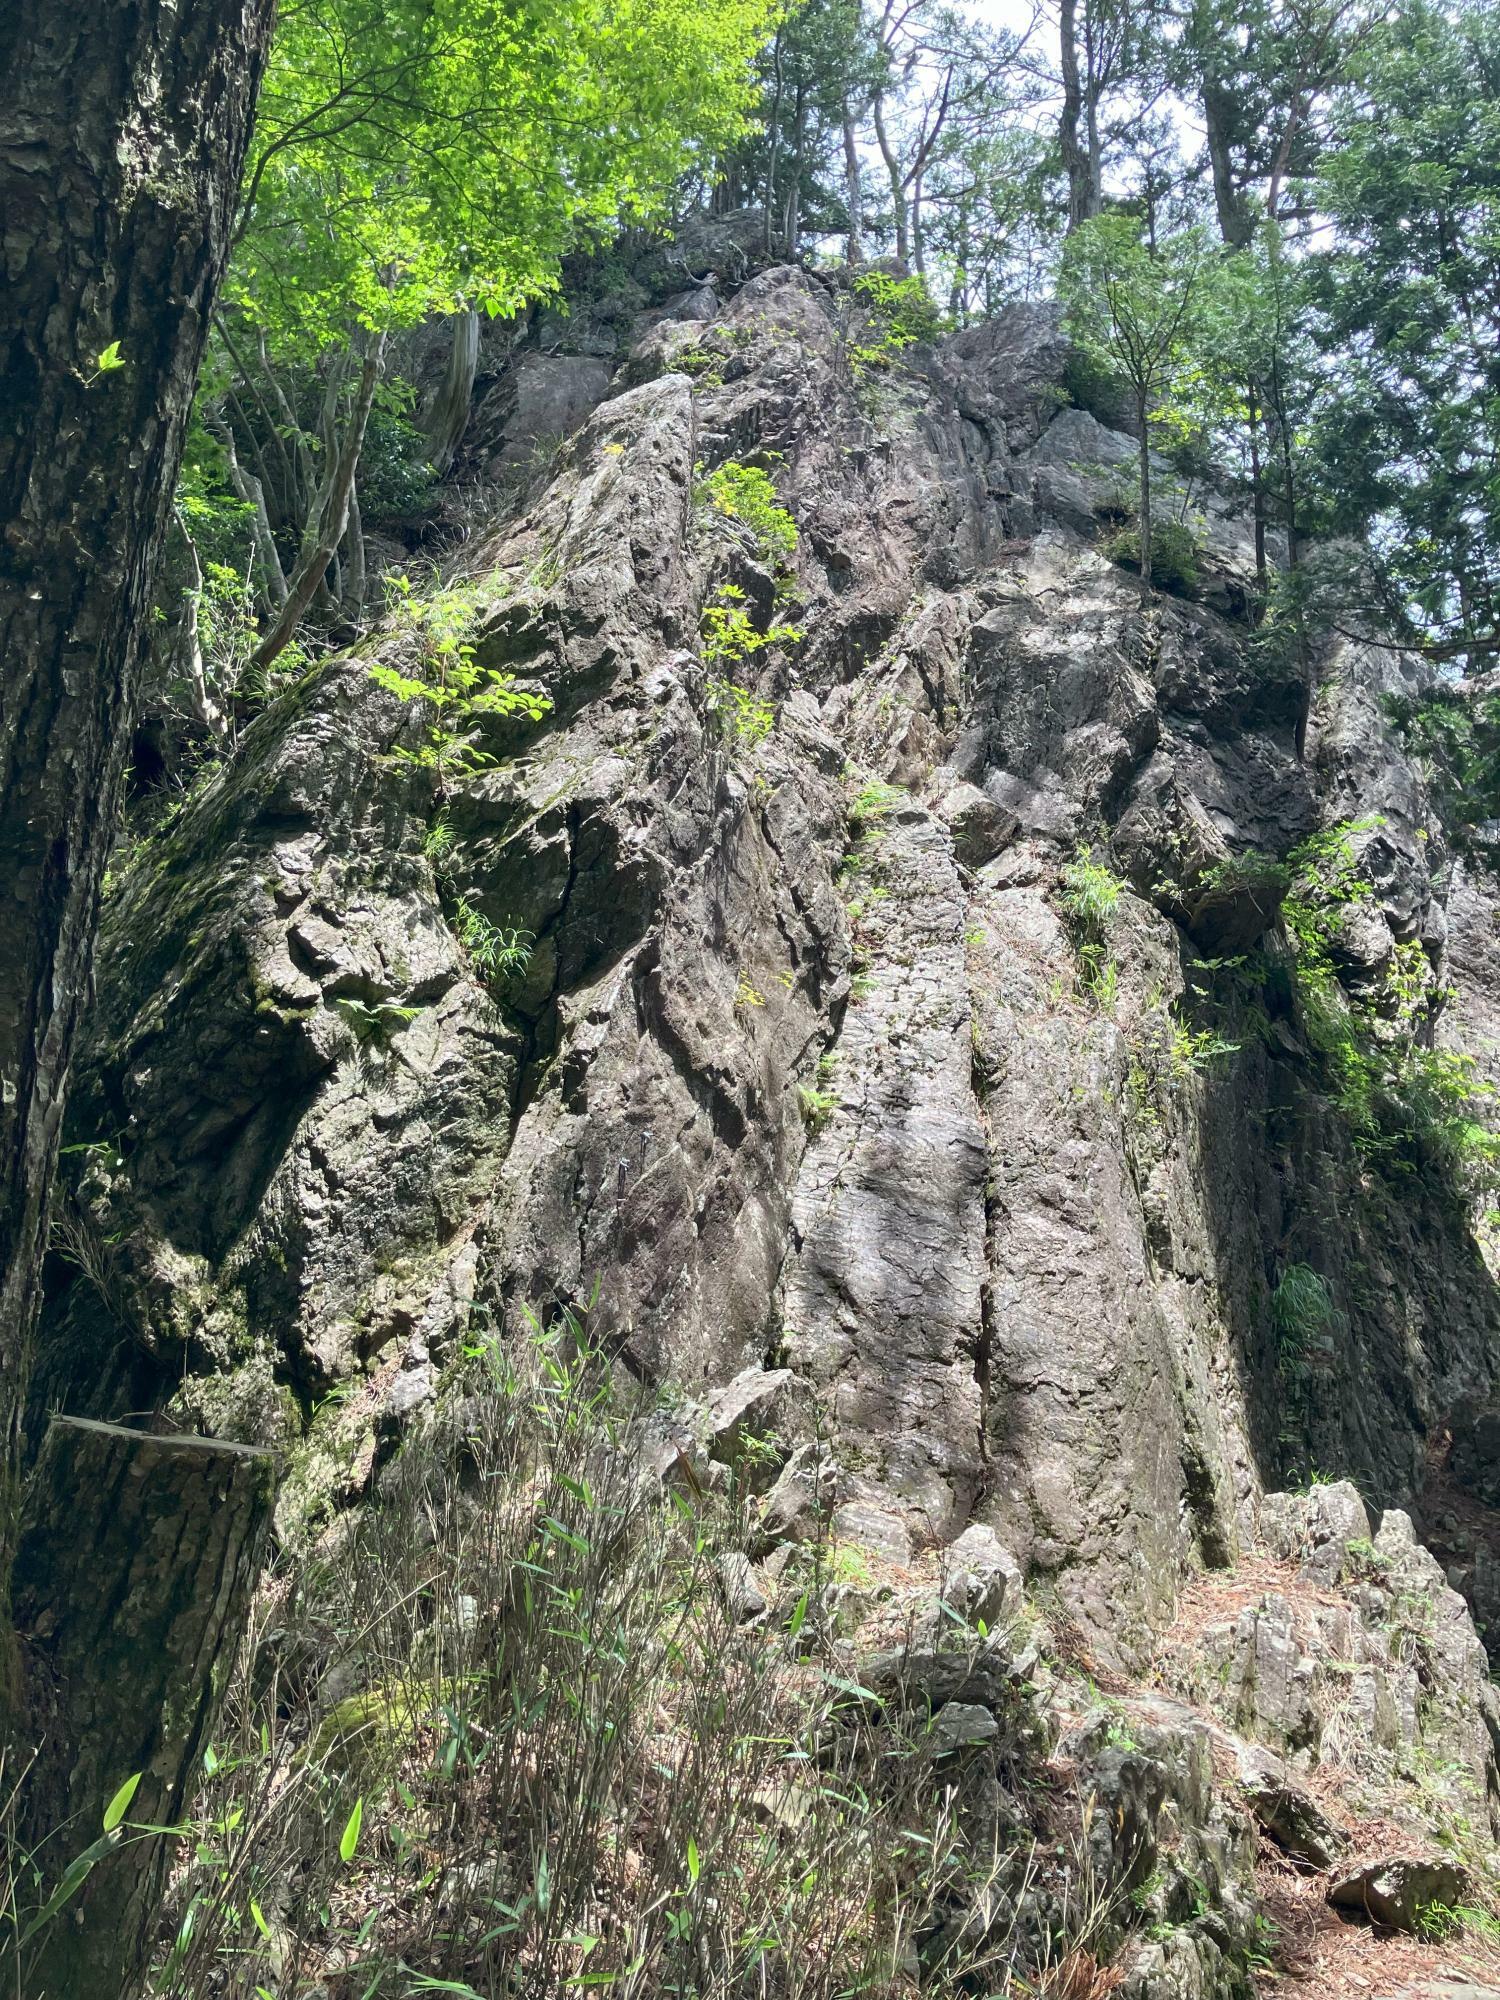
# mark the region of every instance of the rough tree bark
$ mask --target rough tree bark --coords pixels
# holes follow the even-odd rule
[[[1060,68],[1063,98],[1059,115],[1059,147],[1068,186],[1068,229],[1069,233],[1091,215],[1090,198],[1092,181],[1089,157],[1078,132],[1085,104],[1079,64],[1077,0],[1061,0],[1059,27]]]
[[[467,310],[452,317],[452,339],[446,368],[425,415],[424,426],[429,464],[440,477],[450,469],[469,421],[480,345],[480,321],[478,311]]]
[[[31,1941],[20,1966],[6,1966],[0,1949],[0,1985],[38,2000],[129,1995],[144,1964],[172,1843],[133,1828],[172,1825],[183,1816],[214,1721],[222,1684],[242,1635],[271,1517],[276,1462],[268,1452],[187,1436],[157,1436],[65,1417],[52,1422],[28,1488],[13,1575],[14,1618],[26,1663],[34,1750],[19,1833],[21,1847],[37,1854],[43,1902],[72,1863],[98,1841],[105,1846],[76,1893]],[[112,1843],[102,1841],[102,1815],[115,1794],[138,1772],[141,1779]]]
[[[183,436],[229,241],[232,212],[269,33],[273,0],[100,0],[79,8],[48,0],[8,0],[0,10],[0,528],[0,1047],[0,1540],[0,1589],[13,1543],[19,1424],[68,1076],[137,691],[152,581],[169,520]]]

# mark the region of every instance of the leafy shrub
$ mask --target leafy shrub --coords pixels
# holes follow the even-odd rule
[[[776,567],[781,567],[794,555],[798,542],[798,530],[792,514],[779,503],[774,486],[765,470],[729,460],[709,473],[698,490],[703,501],[718,513],[742,522],[754,536],[759,552]]]
[[[701,654],[706,663],[742,664],[767,647],[798,644],[804,636],[802,628],[774,621],[763,632],[756,628],[744,606],[744,592],[737,586],[727,583],[720,586],[716,600],[705,606],[700,626]]]
[[[1061,868],[1062,893],[1059,900],[1080,961],[1080,984],[1097,1005],[1107,1010],[1114,1003],[1118,972],[1107,950],[1107,925],[1117,906],[1125,884],[1102,862],[1096,860],[1091,847],[1085,844],[1073,861]]]
[[[482,717],[523,715],[538,722],[553,705],[544,697],[518,687],[513,676],[479,666],[473,642],[480,618],[482,584],[459,584],[421,596],[408,575],[396,574],[386,577],[390,635],[396,647],[415,654],[416,675],[386,661],[373,661],[368,671],[375,684],[404,701],[420,702],[438,712],[418,749],[398,749],[397,757],[434,771],[475,771],[495,761],[476,746],[472,736]]]
[[[1201,549],[1190,528],[1180,521],[1152,521],[1151,581],[1160,588],[1188,598],[1195,596],[1200,582],[1199,564]],[[1112,562],[1138,571],[1140,567],[1140,535],[1137,526],[1126,526],[1111,535],[1104,543],[1104,552]]]
[[[758,698],[737,682],[711,677],[707,683],[707,711],[726,736],[752,748],[764,740],[774,726],[775,712],[771,704]]]
[[[1500,1139],[1481,1115],[1497,1092],[1477,1074],[1472,1057],[1433,1045],[1431,1027],[1447,993],[1438,985],[1420,939],[1397,942],[1375,985],[1351,995],[1338,978],[1339,942],[1350,910],[1373,899],[1373,889],[1361,870],[1356,841],[1384,823],[1376,816],[1326,829],[1301,844],[1288,856],[1292,880],[1281,909],[1291,947],[1290,973],[1302,1024],[1358,1146],[1374,1161],[1394,1170],[1423,1155],[1439,1168],[1455,1192],[1468,1200],[1500,1184]]]
[[[426,438],[399,406],[377,404],[370,412],[359,462],[358,493],[361,511],[367,523],[418,526],[429,519],[436,509],[438,484],[428,463]]]
[[[909,346],[935,339],[947,325],[943,314],[933,301],[921,276],[898,278],[885,273],[869,272],[857,277],[851,289],[859,321],[847,350],[850,363],[856,373],[872,369],[888,369]]]

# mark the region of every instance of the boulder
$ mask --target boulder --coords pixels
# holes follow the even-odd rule
[[[1335,1876],[1328,1890],[1328,1902],[1338,1909],[1360,1912],[1385,1927],[1417,1934],[1429,1909],[1453,1909],[1464,1897],[1467,1879],[1465,1871],[1452,1861],[1397,1855],[1359,1865]]]
[[[769,1601],[761,1589],[750,1561],[741,1552],[730,1552],[719,1559],[718,1572],[727,1607],[732,1618],[739,1624],[753,1624],[766,1615]]]
[[[750,1367],[710,1395],[708,1403],[708,1448],[711,1456],[735,1469],[753,1491],[770,1486],[787,1460],[790,1434],[798,1427],[798,1382],[791,1370]]]
[[[1006,1608],[1018,1606],[1023,1588],[1022,1572],[1014,1557],[1003,1547],[993,1528],[974,1522],[946,1550],[941,1602],[967,1625],[992,1629]]]
[[[1239,1758],[1236,1776],[1247,1805],[1265,1832],[1289,1854],[1319,1870],[1331,1867],[1348,1843],[1348,1838],[1327,1816],[1304,1788],[1295,1783],[1280,1759],[1263,1750],[1245,1745]]]

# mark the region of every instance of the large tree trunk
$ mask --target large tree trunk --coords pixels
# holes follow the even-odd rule
[[[268,39],[273,0],[90,0],[6,0],[0,11],[0,493],[0,1007],[0,1590],[13,1548],[19,1427],[66,1089],[136,699],[154,572],[168,526],[185,427],[229,240],[231,218]]]
[[[37,1931],[16,1965],[0,1962],[0,1988],[38,2000],[112,2000],[131,1992],[145,1961],[172,1843],[134,1828],[173,1825],[187,1809],[229,1666],[241,1639],[271,1517],[276,1462],[270,1453],[189,1436],[159,1436],[63,1417],[51,1425],[28,1489],[13,1576],[14,1613],[31,1695],[30,1746],[35,1749],[19,1830],[20,1846],[36,1856],[42,1882],[29,1899],[39,1908],[96,1842],[102,1850],[67,1903]],[[113,1797],[139,1773],[122,1825],[106,1839],[102,1819]],[[25,1918],[28,1878],[23,1871],[21,1913]]]
[[[1062,103],[1059,118],[1059,146],[1068,186],[1068,229],[1069,233],[1091,215],[1091,169],[1088,153],[1080,138],[1080,121],[1085,107],[1080,73],[1076,0],[1061,0],[1059,34]]]

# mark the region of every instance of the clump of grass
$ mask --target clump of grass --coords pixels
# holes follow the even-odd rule
[[[422,1992],[559,2000],[588,1989],[711,2000],[824,2000],[904,1990],[919,1945],[927,1975],[1009,1993],[1014,1925],[966,1926],[957,1916],[1013,1877],[1016,1894],[1036,1876],[1037,1844],[972,1837],[962,1766],[933,1761],[928,1716],[855,1685],[823,1627],[816,1579],[790,1582],[763,1621],[742,1625],[725,1584],[725,1559],[745,1546],[748,1498],[705,1493],[696,1477],[665,1490],[648,1468],[653,1406],[617,1383],[571,1314],[527,1342],[475,1338],[425,1433],[386,1469],[372,1501],[299,1570],[273,1582],[235,1679],[226,1728],[207,1759],[152,1989],[167,2000],[295,2000],[313,1989],[351,2000],[398,2000]]]

